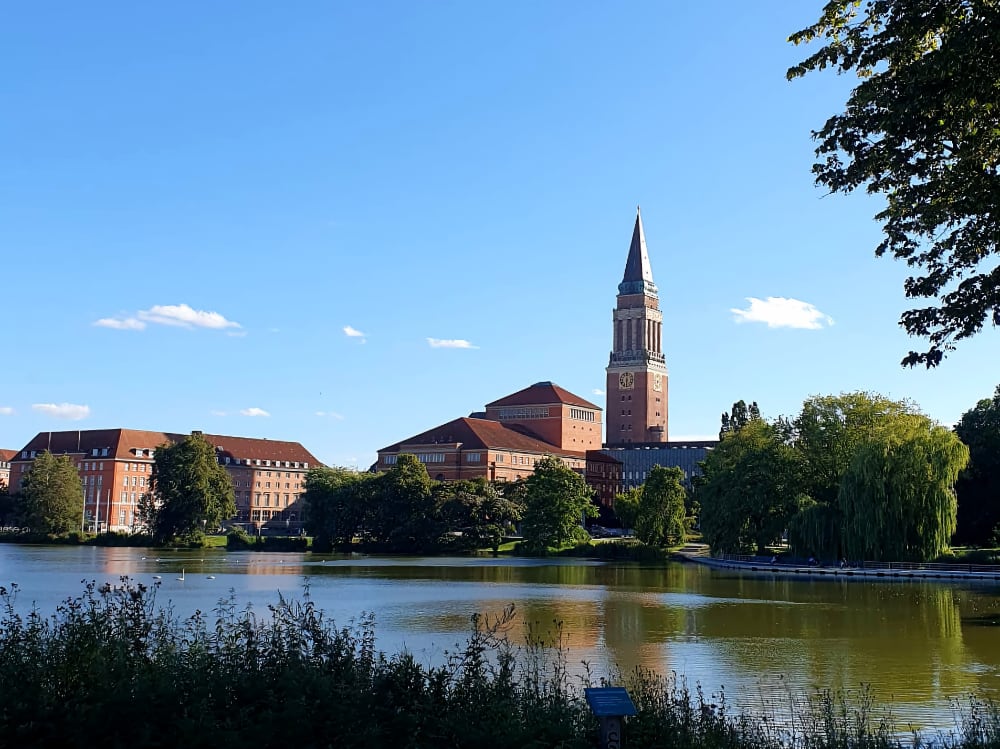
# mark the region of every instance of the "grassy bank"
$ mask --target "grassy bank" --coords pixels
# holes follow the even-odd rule
[[[239,608],[235,600],[223,601],[211,617],[200,615],[182,621],[156,607],[156,591],[123,579],[120,587],[89,587],[50,617],[17,614],[12,589],[0,589],[0,745],[46,747],[102,746],[141,749],[148,747],[351,747],[380,748],[467,747],[496,749],[530,747],[596,747],[598,726],[582,699],[583,680],[569,677],[563,652],[532,641],[516,646],[503,635],[513,622],[512,609],[493,620],[473,617],[468,640],[439,666],[422,665],[407,654],[387,655],[376,650],[373,622],[364,616],[352,626],[338,628],[310,603],[285,601],[261,614]],[[733,715],[720,698],[708,698],[672,679],[638,671],[614,680],[628,687],[640,712],[627,726],[627,746],[642,749],[873,749],[900,745],[895,729],[862,700],[852,705],[829,694],[807,701],[790,726],[767,716]],[[944,745],[970,748],[1000,745],[1000,720],[992,705],[972,703],[959,736],[927,737]]]

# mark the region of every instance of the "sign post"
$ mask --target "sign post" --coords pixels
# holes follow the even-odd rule
[[[584,689],[587,702],[593,714],[599,719],[601,730],[600,745],[602,749],[622,749],[622,726],[624,717],[637,715],[637,711],[625,687],[601,687]]]

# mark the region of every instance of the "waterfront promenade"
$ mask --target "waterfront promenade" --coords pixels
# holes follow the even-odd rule
[[[723,555],[719,557],[708,556],[708,546],[696,544],[688,544],[676,554],[685,561],[719,569],[730,569],[764,575],[812,577],[924,579],[1000,581],[1000,565],[891,562],[868,561],[844,566],[777,561],[772,563],[770,557],[746,555]]]

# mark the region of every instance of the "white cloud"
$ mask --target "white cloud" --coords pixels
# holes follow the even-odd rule
[[[11,415],[14,413],[14,409],[11,407],[2,406],[4,407],[0,407],[0,415]]]
[[[227,412],[220,410],[213,410],[210,412],[212,416],[221,417],[225,417],[227,414]]]
[[[80,420],[85,418],[90,415],[90,410],[89,406],[66,403],[58,404],[50,403],[32,404],[33,409],[53,417],[58,418],[72,420]]]
[[[734,308],[730,310],[734,315],[734,319],[737,323],[750,322],[762,322],[771,328],[786,327],[804,329],[818,329],[835,324],[833,319],[816,308],[812,304],[795,299],[779,297],[769,297],[765,300],[748,297],[749,307],[744,310]]]
[[[336,412],[316,411],[315,415],[319,417],[328,417],[337,420],[343,420],[344,416]]]
[[[356,329],[349,325],[343,327],[343,331],[345,335],[351,338],[359,338],[361,343],[366,343],[366,337],[364,333]]]
[[[475,349],[478,347],[463,339],[439,339],[429,337],[426,339],[431,348]]]
[[[592,394],[596,396],[602,396],[606,394],[605,391],[599,388],[595,388],[592,390]]]
[[[185,303],[178,305],[155,305],[148,310],[138,311],[137,316],[140,320],[158,324],[191,328],[196,327],[212,329],[241,328],[238,323],[228,320],[219,313],[212,311],[195,310]]]
[[[240,329],[240,325],[213,311],[196,310],[186,304],[178,305],[155,305],[147,310],[140,310],[133,316],[123,316],[100,319],[93,323],[96,326],[119,330],[144,330],[148,323],[189,328],[226,329],[233,328]]]
[[[251,417],[269,417],[270,413],[263,409],[256,407],[247,408],[240,411],[241,415]]]
[[[120,330],[145,330],[146,324],[140,320],[130,317],[123,318],[102,318],[93,323],[94,326]]]

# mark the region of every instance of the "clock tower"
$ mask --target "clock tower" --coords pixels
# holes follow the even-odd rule
[[[641,216],[638,209],[623,279],[618,287],[617,304],[613,312],[613,345],[607,370],[606,407],[606,444],[610,446],[632,443],[666,442],[668,438],[668,375],[662,348],[662,314],[659,308],[657,288],[653,281]]]

